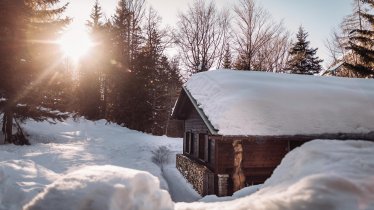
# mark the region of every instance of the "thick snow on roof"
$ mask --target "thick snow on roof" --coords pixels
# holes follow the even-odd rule
[[[329,72],[333,72],[335,71],[344,64],[344,61],[341,61],[339,62],[327,69],[320,72],[318,75],[322,76],[326,74],[325,73]]]
[[[355,79],[284,74],[227,70],[215,70],[194,75],[186,84],[187,89],[196,101],[218,133],[222,135],[279,135],[349,133],[369,133],[374,131],[374,80],[364,79]]]

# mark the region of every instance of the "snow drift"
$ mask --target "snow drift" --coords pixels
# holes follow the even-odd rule
[[[0,210],[17,210],[23,205],[25,201],[32,199],[35,194],[40,193],[44,189],[46,185],[54,181],[59,178],[59,175],[48,169],[41,166],[30,160],[10,160],[6,161],[0,161]],[[6,158],[3,155],[2,158]]]
[[[332,134],[341,133],[360,134],[374,132],[374,81],[367,79],[359,79],[283,74],[227,70],[214,70],[193,75],[187,83],[186,87],[210,121],[214,128],[218,130],[218,134],[225,135],[274,135],[317,134]]]
[[[139,171],[112,166],[92,166],[78,170],[67,175],[49,186],[24,207],[25,210],[63,210],[67,209],[74,210],[82,210],[86,209],[95,210],[129,210],[140,209],[169,210],[173,209],[173,204],[167,191],[161,190],[159,180],[155,177],[146,172]]]
[[[309,210],[323,209],[350,210],[374,210],[374,143],[362,141],[345,141],[317,140],[305,144],[301,147],[290,152],[259,191],[249,196],[232,201],[206,204],[202,203],[198,203],[194,204],[194,209],[257,210],[294,210],[298,209]],[[179,203],[175,209],[182,210],[192,209],[190,204],[185,204]]]

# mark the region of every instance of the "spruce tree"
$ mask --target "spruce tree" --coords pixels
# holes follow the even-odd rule
[[[33,0],[6,0],[0,2],[0,52],[1,56],[0,67],[0,90],[2,99],[0,105],[0,112],[3,118],[2,123],[2,131],[4,134],[6,143],[23,144],[27,144],[28,142],[24,135],[20,126],[20,121],[30,118],[39,121],[51,119],[61,120],[67,115],[51,110],[56,108],[61,98],[58,98],[62,92],[52,94],[48,88],[50,83],[56,83],[55,79],[58,73],[54,58],[58,57],[55,44],[45,44],[52,40],[56,40],[60,29],[70,22],[68,18],[59,18],[66,9],[67,4],[60,7],[58,6],[59,0],[45,0],[41,1]],[[17,130],[17,134],[13,134],[13,130]],[[52,99],[47,96],[57,97]]]
[[[223,63],[222,67],[225,69],[231,69],[232,67],[232,57],[230,47],[228,43],[226,46],[225,53],[223,59]]]
[[[346,48],[349,52],[348,58],[344,60],[346,60],[344,66],[350,70],[356,73],[358,77],[367,77],[374,78],[374,16],[373,12],[374,4],[374,0],[360,0],[358,2],[363,4],[356,12],[360,18],[360,22],[359,27],[352,28],[349,33],[348,38],[348,43]],[[365,7],[367,9],[361,9]]]
[[[83,58],[81,61],[83,65],[79,70],[79,74],[77,91],[79,97],[76,97],[78,114],[84,116],[88,119],[93,120],[101,119],[105,117],[105,106],[104,102],[106,90],[105,89],[106,76],[105,71],[106,66],[105,65],[106,61],[105,60],[106,46],[104,46],[104,42],[105,26],[103,22],[103,15],[101,7],[98,1],[95,1],[89,20],[86,22],[89,30],[90,36],[94,44],[89,55]]]
[[[304,31],[304,29],[300,26],[299,30],[297,34],[297,41],[293,45],[290,50],[289,55],[290,53],[290,58],[287,63],[286,68],[292,72],[290,73],[299,74],[305,74],[312,75],[318,73],[322,70],[321,64],[322,60],[317,57],[316,54],[318,48],[313,49],[309,47],[310,42],[307,41],[308,33]]]
[[[87,21],[87,25],[90,29],[92,33],[94,33],[101,30],[103,26],[104,25],[102,21],[103,15],[102,8],[98,0],[96,0],[91,13],[90,16],[90,20]]]
[[[137,71],[136,60],[140,51],[141,35],[141,24],[144,19],[144,9],[145,0],[120,0],[117,7],[116,12],[112,20],[111,31],[113,41],[111,45],[113,53],[113,57],[111,63],[113,63],[112,77],[113,81],[111,99],[113,99],[109,115],[112,116],[113,121],[131,128],[131,124],[136,123],[136,119],[131,117],[138,107],[132,97],[132,92],[137,91],[135,87],[135,72]]]
[[[143,28],[144,33],[143,37],[145,42],[135,60],[135,65],[133,81],[134,90],[130,93],[132,101],[136,104],[136,110],[129,115],[134,120],[131,124],[132,128],[157,135],[161,135],[165,134],[167,123],[170,116],[171,105],[170,104],[170,95],[175,95],[175,86],[179,81],[178,73],[172,67],[164,52],[167,42],[167,31],[160,28],[160,22],[161,20],[157,13],[150,7],[145,20],[146,23]]]

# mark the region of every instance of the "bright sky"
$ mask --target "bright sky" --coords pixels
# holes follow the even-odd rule
[[[291,32],[296,33],[300,25],[303,25],[309,34],[309,39],[311,42],[312,47],[319,47],[319,56],[328,61],[328,55],[324,43],[329,36],[333,27],[337,27],[344,16],[350,14],[351,10],[351,4],[352,0],[256,0],[271,13],[276,20],[284,20],[285,25]],[[149,4],[157,10],[163,19],[163,23],[166,25],[175,26],[177,13],[186,9],[188,5],[193,0],[148,0]],[[78,27],[83,24],[88,18],[95,0],[70,0],[72,2],[69,7],[68,15],[75,17],[75,27]],[[108,18],[113,14],[118,0],[99,0]],[[218,6],[228,8],[233,7],[234,2],[239,2],[239,0],[215,0]]]

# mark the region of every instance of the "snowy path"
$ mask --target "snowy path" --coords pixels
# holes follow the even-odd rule
[[[169,192],[174,202],[193,202],[198,200],[202,198],[201,197],[197,192],[192,189],[192,187],[186,187],[186,185],[189,185],[183,177],[175,167],[171,164],[164,167],[164,171],[163,174],[164,178],[168,184],[169,190]]]

